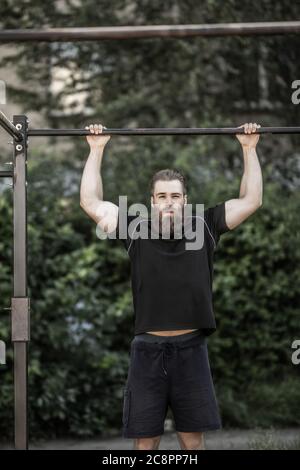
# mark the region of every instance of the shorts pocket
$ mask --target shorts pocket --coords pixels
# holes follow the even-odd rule
[[[122,421],[124,426],[128,426],[130,410],[131,395],[131,391],[126,387],[124,390],[123,395],[123,417]]]

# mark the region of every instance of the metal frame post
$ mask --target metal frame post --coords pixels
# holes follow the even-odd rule
[[[14,192],[13,197],[13,228],[14,226],[13,259],[14,268],[13,275],[13,293],[14,297],[11,299],[12,323],[12,341],[14,345],[14,380],[15,402],[15,449],[28,449],[28,343],[30,339],[29,327],[29,301],[27,290],[27,180],[27,135],[28,121],[25,115],[17,115],[13,117],[13,123],[18,130],[22,133],[22,140],[18,141],[14,140],[14,169],[13,188]]]

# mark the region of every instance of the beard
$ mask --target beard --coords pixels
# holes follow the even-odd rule
[[[176,234],[182,235],[183,217],[183,209],[181,210],[169,210],[171,211],[165,210],[159,212],[159,233],[164,235],[164,239],[169,237],[174,238]]]

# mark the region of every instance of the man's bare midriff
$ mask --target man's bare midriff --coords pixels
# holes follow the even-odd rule
[[[196,331],[196,329],[191,329],[193,330],[184,330],[166,331],[149,331],[146,333],[162,336],[174,336],[187,333],[194,331]]]

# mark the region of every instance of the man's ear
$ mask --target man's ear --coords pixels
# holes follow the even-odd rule
[[[185,195],[184,198],[184,205],[188,204],[187,203],[187,195]]]
[[[154,204],[154,199],[152,195],[151,197],[151,205],[153,208]]]

